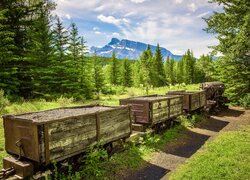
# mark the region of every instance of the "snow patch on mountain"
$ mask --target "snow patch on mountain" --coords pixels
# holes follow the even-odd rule
[[[116,38],[112,38],[110,42],[106,45],[100,48],[94,46],[90,48],[90,55],[94,55],[95,51],[97,56],[111,57],[114,50],[115,54],[116,52],[116,57],[120,59],[128,58],[129,59],[133,59],[137,60],[145,49],[147,48],[148,44],[139,42],[137,42],[125,39],[120,40]],[[183,57],[179,55],[175,55],[168,50],[164,48],[161,48],[161,52],[164,59],[165,61],[167,58],[167,57],[171,58],[175,60],[179,60]],[[157,46],[151,45],[149,45],[153,53],[155,53],[156,47]]]

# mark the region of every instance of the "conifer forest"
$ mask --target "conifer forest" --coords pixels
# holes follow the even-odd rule
[[[72,22],[70,27],[65,27],[63,23],[59,17],[52,12],[56,9],[56,4],[50,0],[1,0],[0,5],[0,89],[4,91],[5,96],[14,101],[19,98],[30,99],[42,98],[45,99],[53,99],[61,96],[70,97],[77,99],[91,99],[100,93],[107,94],[112,93],[110,86],[139,87],[144,88],[165,86],[179,84],[191,84],[209,81],[221,81],[226,84],[226,93],[232,102],[239,103],[241,99],[249,99],[250,78],[250,5],[248,0],[239,1],[233,0],[227,0],[226,2],[219,0],[213,0],[213,2],[224,3],[224,13],[216,13],[204,20],[207,24],[206,32],[215,34],[220,42],[218,46],[213,47],[213,53],[220,52],[222,56],[204,55],[198,58],[195,58],[191,49],[187,49],[181,60],[178,61],[168,58],[164,60],[158,43],[156,52],[153,54],[149,46],[141,55],[139,59],[132,60],[124,59],[118,59],[114,51],[111,58],[96,56],[89,56],[84,35],[79,34],[77,24]]]

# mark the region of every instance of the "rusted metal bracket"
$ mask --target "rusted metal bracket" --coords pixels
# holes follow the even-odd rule
[[[6,179],[10,176],[15,174],[15,169],[13,167],[6,169],[2,169],[0,172],[0,179]]]
[[[21,159],[22,151],[24,152],[23,149],[23,145],[21,141],[22,141],[22,139],[18,139],[20,140],[16,141],[15,145],[19,148],[19,155],[18,160],[20,160]]]

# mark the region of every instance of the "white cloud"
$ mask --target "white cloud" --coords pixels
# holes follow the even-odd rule
[[[132,2],[137,4],[138,3],[142,3],[146,1],[147,0],[129,0]]]
[[[99,30],[99,28],[97,27],[93,27],[94,32],[95,31]]]
[[[208,11],[203,13],[202,13],[196,16],[197,18],[201,18],[206,16],[212,12]]]
[[[115,37],[119,37],[121,35],[119,33],[115,32],[114,32],[111,34]]]
[[[177,49],[173,49],[171,52],[176,55],[181,55],[185,53],[181,50]]]
[[[72,17],[68,14],[66,14],[65,17],[70,20],[71,18]]]
[[[173,1],[177,4],[180,4],[184,1],[182,0],[175,0]]]
[[[196,4],[194,3],[192,3],[188,5],[188,8],[193,12],[195,12],[198,8]]]
[[[100,0],[74,0],[74,4],[71,0],[56,0],[58,5],[56,12],[61,17],[63,17],[65,23],[71,23],[64,15],[69,14],[75,21],[79,28],[79,32],[86,37],[86,39],[90,45],[99,45],[101,46],[107,43],[111,37],[116,36],[120,38],[126,38],[132,40],[153,44],[159,43],[162,46],[176,52],[184,52],[189,48],[194,50],[194,54],[199,55],[200,53],[208,51],[206,46],[215,39],[212,35],[208,38],[205,32],[201,32],[205,25],[204,21],[200,18],[208,15],[213,12],[222,8],[213,4],[207,3],[207,0],[154,0],[106,0],[105,2]],[[102,34],[96,38],[97,34]]]
[[[99,35],[100,34],[102,33],[99,31],[95,31],[94,33]]]
[[[103,22],[111,24],[117,25],[117,26],[121,24],[125,24],[129,23],[129,20],[125,18],[119,19],[120,18],[116,18],[113,16],[105,16],[101,14],[102,15],[98,15],[97,18]]]

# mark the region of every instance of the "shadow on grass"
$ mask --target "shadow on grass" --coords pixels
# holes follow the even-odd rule
[[[167,146],[167,147],[164,152],[168,154],[170,154],[181,157],[188,158],[192,156],[198,149],[200,149],[203,144],[208,140],[210,136],[197,133],[186,129],[184,133],[186,135],[179,139],[178,139],[176,143],[175,143],[171,146]]]
[[[230,117],[238,117],[243,114],[244,114],[244,110],[238,110],[230,108],[221,112],[217,115],[215,116],[221,117],[225,117],[223,116]]]
[[[216,117],[210,117],[210,118],[206,120],[201,122],[200,124],[199,122],[198,128],[204,129],[216,132],[218,132],[228,125],[229,123],[230,122],[220,120],[215,118]]]
[[[168,173],[171,171],[169,170],[156,165],[146,162],[144,163],[145,167],[142,169],[136,172],[137,173],[129,177],[124,178],[124,180],[159,180],[163,177]]]

